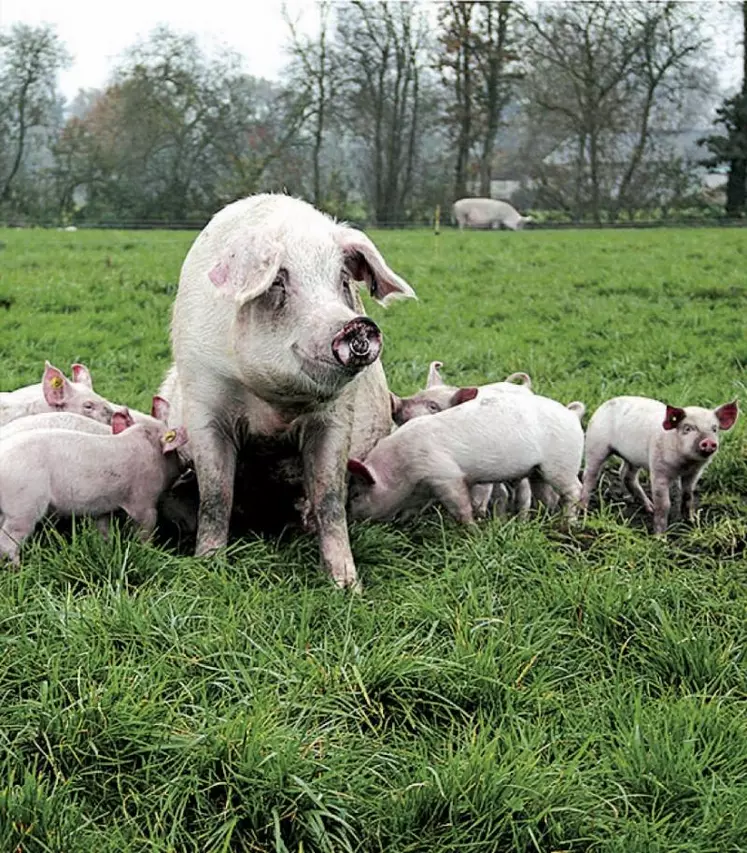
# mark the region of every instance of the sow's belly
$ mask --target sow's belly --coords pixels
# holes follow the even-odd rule
[[[300,508],[304,496],[301,457],[297,445],[287,440],[254,436],[238,452],[229,536],[232,540],[251,532],[278,535],[285,527],[302,527],[302,518]],[[163,497],[159,509],[158,538],[165,544],[171,544],[188,554],[194,550],[199,502],[199,492],[195,473],[191,471],[179,479],[173,488]]]

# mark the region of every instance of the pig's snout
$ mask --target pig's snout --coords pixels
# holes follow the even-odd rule
[[[715,439],[711,438],[706,438],[701,441],[699,445],[699,449],[702,454],[706,456],[710,456],[718,450],[718,443]]]
[[[347,368],[360,369],[374,362],[379,356],[382,345],[381,331],[373,321],[365,317],[358,317],[346,324],[335,336],[331,345],[334,356],[339,363]]]

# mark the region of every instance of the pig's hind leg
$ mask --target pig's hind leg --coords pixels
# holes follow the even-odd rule
[[[583,475],[583,485],[581,494],[580,503],[583,508],[587,508],[592,493],[597,485],[603,464],[612,452],[612,448],[604,441],[595,440],[587,431],[586,442],[586,465]]]
[[[33,531],[37,523],[43,517],[47,505],[39,507],[34,507],[24,514],[16,516],[5,514],[0,529],[0,557],[5,557],[14,565],[19,565],[20,561],[19,556],[20,547],[23,542]]]
[[[574,468],[554,466],[545,470],[541,465],[540,470],[541,477],[559,494],[561,509],[565,519],[570,523],[575,520],[578,508],[582,500],[582,487]]]
[[[641,484],[638,479],[640,469],[623,460],[620,470],[620,477],[623,487],[643,505],[648,513],[653,513],[653,504],[646,494]]]

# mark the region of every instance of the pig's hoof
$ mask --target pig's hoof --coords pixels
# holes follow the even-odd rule
[[[356,577],[351,577],[348,576],[344,577],[337,577],[333,578],[335,583],[338,588],[347,590],[357,595],[362,594],[363,588],[360,580]]]
[[[218,542],[217,540],[208,540],[199,544],[198,544],[195,550],[195,556],[200,557],[209,556],[215,554],[225,543]]]

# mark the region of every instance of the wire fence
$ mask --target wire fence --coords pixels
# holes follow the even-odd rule
[[[600,223],[584,221],[533,221],[525,226],[525,230],[563,230],[594,229],[611,230],[669,228],[739,228],[747,226],[747,218],[711,217],[662,218],[643,220],[622,220]],[[0,223],[0,227],[15,229],[54,229],[63,231],[92,230],[139,230],[198,231],[205,227],[209,219],[186,221],[170,221],[152,220],[109,222],[86,222],[64,226],[51,222],[25,222],[11,221]],[[348,221],[350,225],[367,230],[408,230],[457,231],[457,226],[442,221],[437,227],[434,223],[406,221],[379,223],[371,221]],[[465,230],[490,230],[489,229],[470,229]]]

